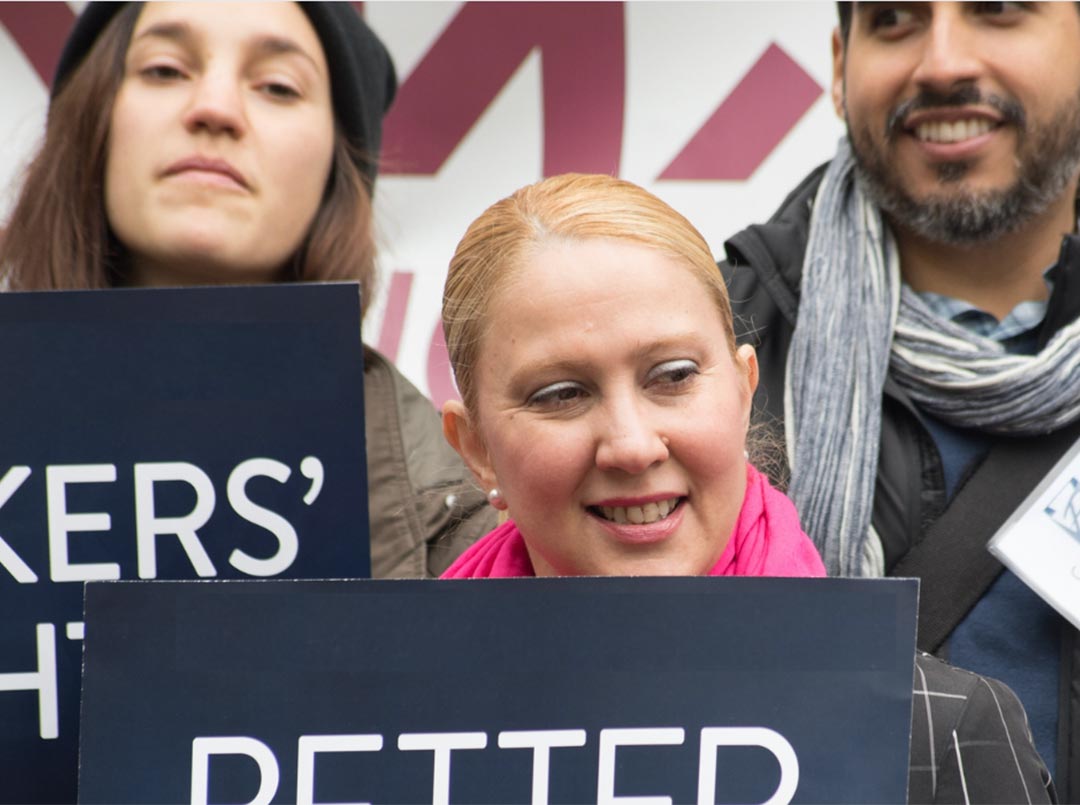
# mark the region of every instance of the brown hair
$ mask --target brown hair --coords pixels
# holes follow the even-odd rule
[[[615,239],[641,244],[682,261],[712,296],[723,322],[732,352],[736,349],[727,290],[706,241],[688,220],[658,198],[635,184],[606,175],[564,174],[525,187],[488,208],[467,230],[451,260],[445,287],[442,314],[445,338],[459,390],[467,410],[475,411],[476,393],[472,373],[491,300],[533,250],[552,239]]]
[[[104,206],[104,179],[112,108],[124,75],[126,51],[142,6],[133,2],[117,13],[102,30],[86,57],[56,92],[50,105],[44,143],[27,170],[23,186],[7,226],[0,236],[0,286],[12,290],[40,290],[106,288],[126,284],[127,251],[111,231]],[[331,170],[322,201],[304,241],[282,271],[281,280],[360,280],[365,308],[374,290],[374,244],[370,187],[358,165],[367,163],[349,144],[337,124]]]
[[[0,275],[11,290],[72,289],[99,288],[117,284],[118,245],[108,228],[103,200],[103,184],[111,110],[123,75],[126,48],[140,10],[134,6],[119,13],[103,31],[91,53],[51,101],[43,145],[29,167],[18,200],[0,241]]]
[[[358,166],[362,161],[355,156],[355,150],[338,128],[335,132],[333,156],[327,187],[322,201],[303,243],[294,255],[281,279],[287,281],[356,280],[360,282],[363,307],[365,312],[375,290],[375,248],[372,221],[371,187]]]

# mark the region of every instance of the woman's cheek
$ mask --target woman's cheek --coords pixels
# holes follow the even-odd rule
[[[745,419],[741,411],[735,410],[726,411],[713,409],[688,412],[682,424],[683,437],[679,439],[682,461],[690,467],[698,469],[703,472],[720,474],[728,471],[734,466],[742,467],[745,461],[746,437]]]
[[[542,422],[529,426],[518,426],[518,431],[512,448],[507,455],[507,463],[514,473],[521,477],[522,489],[531,497],[546,501],[563,499],[571,495],[587,474],[592,465],[588,455],[587,437],[578,429],[563,422]]]

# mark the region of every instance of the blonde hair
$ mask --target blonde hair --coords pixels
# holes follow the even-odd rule
[[[648,191],[632,183],[606,175],[564,174],[522,188],[491,206],[470,225],[451,259],[444,291],[442,314],[445,339],[458,387],[467,410],[476,411],[473,372],[491,301],[527,258],[544,243],[553,240],[615,239],[653,248],[685,264],[713,298],[727,334],[728,345],[734,355],[735,344],[730,303],[724,282],[705,239],[686,218]]]

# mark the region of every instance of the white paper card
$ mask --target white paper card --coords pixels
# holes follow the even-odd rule
[[[1080,442],[1076,442],[987,544],[990,552],[1075,626],[1080,629]]]

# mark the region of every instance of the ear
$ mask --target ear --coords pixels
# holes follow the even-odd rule
[[[496,477],[489,456],[478,431],[474,426],[462,402],[458,400],[447,400],[442,407],[442,424],[444,436],[448,442],[460,455],[482,489],[486,491],[494,487]]]
[[[750,398],[755,393],[759,380],[759,369],[755,349],[747,343],[737,348],[736,355],[740,364],[741,364],[747,380]]]
[[[835,111],[840,120],[846,120],[844,105],[844,46],[838,26],[832,33],[833,75],[831,93]]]

